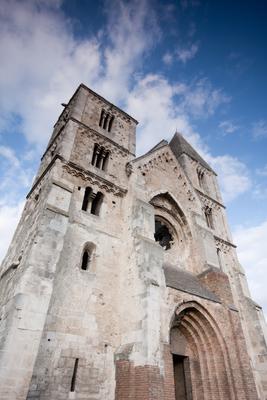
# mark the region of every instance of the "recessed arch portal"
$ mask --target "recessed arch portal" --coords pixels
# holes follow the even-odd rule
[[[235,384],[231,372],[228,350],[225,342],[216,323],[206,309],[196,302],[184,303],[176,309],[170,327],[170,349],[173,357],[174,375],[174,379],[176,391],[176,400],[225,400],[226,398],[230,400],[236,399]],[[184,392],[177,389],[185,387]]]

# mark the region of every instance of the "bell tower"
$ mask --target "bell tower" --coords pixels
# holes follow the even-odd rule
[[[126,166],[135,156],[135,132],[137,121],[81,83],[67,105],[63,103],[64,109],[54,127],[52,135],[43,157],[33,185],[28,195],[23,213],[3,265],[0,283],[2,329],[0,335],[2,345],[0,366],[1,396],[2,400],[57,398],[61,393],[64,397],[75,391],[76,379],[88,372],[88,380],[95,381],[90,386],[92,391],[105,398],[105,387],[100,381],[105,379],[99,368],[109,356],[108,347],[104,345],[102,332],[109,332],[108,326],[99,326],[98,314],[108,322],[109,304],[113,295],[110,285],[115,284],[118,277],[111,260],[122,232],[122,203],[127,191],[128,180]],[[100,354],[90,361],[89,353]],[[60,350],[55,360],[55,346]],[[101,258],[102,269],[96,267]],[[53,373],[52,363],[58,364]],[[111,341],[106,333],[106,343]],[[60,379],[55,376],[61,371]],[[64,378],[67,383],[61,387]],[[19,362],[15,362],[19,353]]]

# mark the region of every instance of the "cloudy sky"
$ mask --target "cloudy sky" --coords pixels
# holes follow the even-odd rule
[[[265,0],[228,1],[198,0],[130,0],[89,1],[81,0],[1,0],[0,7],[0,259],[4,256],[23,206],[25,196],[29,189],[41,155],[51,133],[52,127],[62,108],[60,104],[68,100],[81,81],[127,111],[140,122],[137,132],[137,153],[141,154],[163,138],[169,139],[177,129],[197,148],[219,174],[223,196],[240,259],[247,273],[253,298],[267,309],[267,123],[266,104],[267,82],[266,76],[267,66],[266,42],[267,32],[267,4]]]

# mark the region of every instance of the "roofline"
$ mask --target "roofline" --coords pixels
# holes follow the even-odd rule
[[[131,163],[133,163],[140,160],[141,159],[157,151],[158,150],[159,150],[167,146],[169,146],[169,143],[167,143],[161,147],[157,148],[156,147],[155,149],[156,145],[150,150],[144,154],[140,156],[135,158],[136,159],[131,160]]]
[[[117,110],[122,113],[127,117],[131,119],[134,123],[138,124],[139,122],[128,114],[123,110],[107,100],[103,97],[97,93],[95,92],[87,86],[85,84],[81,83],[73,95],[70,100],[74,97],[81,87],[87,91],[92,94],[99,99]]]

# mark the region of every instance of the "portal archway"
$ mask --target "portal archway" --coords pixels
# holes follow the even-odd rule
[[[183,304],[177,308],[171,324],[170,333],[170,348],[172,356],[175,391],[175,400],[216,400],[235,399],[234,387],[234,383],[231,372],[227,347],[220,333],[218,326],[206,309],[196,302],[189,302]]]

